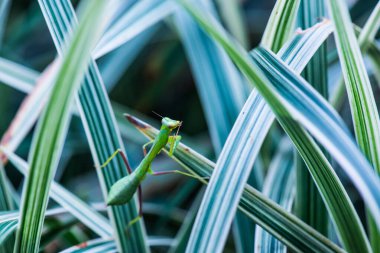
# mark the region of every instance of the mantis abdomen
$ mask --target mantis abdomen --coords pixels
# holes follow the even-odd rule
[[[132,174],[122,178],[119,180],[112,186],[108,195],[107,201],[107,205],[120,205],[128,203],[132,198],[138,187],[141,182],[140,177],[136,177],[133,172]]]

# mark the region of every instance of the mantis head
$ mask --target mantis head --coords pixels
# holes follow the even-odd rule
[[[173,130],[177,128],[177,132],[176,133],[174,136],[170,136],[168,137],[169,139],[170,148],[169,155],[172,156],[174,151],[176,148],[178,144],[181,139],[181,136],[178,135],[179,130],[182,124],[182,121],[173,120],[167,117],[163,117],[162,120],[162,126],[165,127],[169,128],[169,133]]]
[[[162,124],[166,126],[171,130],[173,130],[181,126],[182,122],[181,121],[173,120],[167,117],[163,117],[162,120]]]

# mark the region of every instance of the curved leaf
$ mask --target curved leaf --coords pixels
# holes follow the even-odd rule
[[[90,64],[88,69],[82,86],[78,93],[77,105],[90,147],[96,168],[112,154],[118,148],[124,149],[120,134],[116,124],[115,118],[111,108],[110,103],[97,67],[94,61],[90,59]],[[129,252],[149,252],[145,239],[146,235],[142,221],[137,223],[130,228],[128,236],[125,233],[125,226],[138,215],[137,211],[136,198],[126,205],[109,207],[107,211],[114,229],[117,244],[120,251]],[[74,10],[69,0],[58,1],[48,0],[39,0],[40,4],[57,48],[59,55],[63,52],[65,47],[64,43],[68,36],[71,36],[72,29],[76,26],[76,19]],[[120,178],[127,175],[122,159],[118,157],[113,159],[106,169],[101,170],[97,170],[98,176],[104,197],[106,197],[109,188]]]
[[[33,88],[33,85],[36,81],[39,75],[39,73],[26,67],[8,60],[0,57],[0,79],[3,83],[7,84],[16,89],[26,93],[30,92]]]
[[[63,144],[69,120],[69,110],[74,99],[75,94],[85,73],[90,57],[91,49],[95,44],[101,33],[101,28],[104,23],[103,10],[105,5],[105,1],[97,0],[87,6],[83,20],[76,33],[63,60],[57,76],[56,83],[53,89],[45,111],[42,115],[35,133],[30,155],[31,164],[22,196],[21,207],[21,218],[15,244],[15,252],[38,252],[38,249],[50,187]],[[70,63],[76,62],[75,66]]]
[[[175,22],[184,45],[196,83],[196,85],[205,113],[210,135],[216,153],[218,156],[239,112],[242,107],[247,96],[246,88],[242,78],[230,59],[227,56],[201,29],[184,10],[178,10],[175,16]],[[209,5],[207,9],[213,9]]]
[[[208,37],[186,11],[180,10],[174,16],[176,25],[182,41],[196,82],[195,82],[206,118],[209,131],[215,152],[216,157],[218,157],[236,118],[247,97],[247,85],[236,68],[223,50],[220,49],[217,44]],[[236,247],[238,252],[248,252],[253,250],[253,240],[246,240],[242,237],[246,235],[254,234],[254,224],[238,213],[234,222],[233,233]],[[253,173],[254,181],[258,182],[262,180],[259,173]],[[205,6],[216,15],[212,3],[210,3]]]
[[[297,186],[295,206],[295,212],[300,218],[325,235],[327,235],[328,229],[328,213],[324,203],[310,173],[309,172],[306,165],[300,156],[296,155],[295,159],[296,173],[296,182]],[[320,47],[308,64],[303,72],[303,76],[324,98],[328,99],[328,91],[327,72],[328,68],[326,56],[327,44],[325,41]],[[325,16],[324,0],[301,0],[299,20],[299,24],[302,29],[306,29],[314,25],[315,20]]]
[[[19,212],[17,211],[3,211],[1,212],[0,213],[0,244],[2,244],[7,237],[15,231],[19,222]],[[46,210],[45,217],[49,217],[57,215],[64,213],[65,210],[61,208],[56,208],[54,209]]]
[[[335,39],[349,100],[350,107],[354,126],[356,140],[360,148],[374,168],[378,176],[380,173],[380,120],[374,96],[369,79],[360,50],[360,44],[366,47],[366,41],[373,39],[380,25],[380,4],[379,2],[366,24],[359,38],[359,43],[355,36],[348,10],[343,1],[339,0],[328,0],[328,5],[329,11],[335,25]],[[378,219],[379,214],[369,215],[369,227],[372,246],[374,252],[380,251],[380,228]]]
[[[278,52],[286,41],[287,41],[294,27],[296,19],[296,14],[301,0],[277,0],[264,32],[263,37],[261,43],[262,46],[270,49],[275,52]]]
[[[291,146],[288,139],[284,138],[280,143],[278,150],[272,162],[271,163],[264,183],[263,194],[267,196],[288,211],[291,212],[292,205],[294,200],[295,192],[295,173],[292,158],[293,158]],[[255,252],[286,252],[286,247],[280,242],[261,228],[257,228],[255,235]]]
[[[10,5],[11,1],[9,0],[3,0],[0,4],[0,48],[1,48],[3,40],[3,36],[5,28],[5,25],[8,15],[10,9]]]
[[[305,127],[334,155],[358,188],[367,204],[371,207],[371,211],[375,214],[380,214],[380,196],[376,193],[380,188],[380,181],[372,176],[371,167],[356,147],[339,117],[323,99],[305,83],[295,80],[301,80],[294,74],[289,74],[290,70],[279,61],[270,61],[270,63],[263,63],[268,58],[275,58],[260,48],[259,53],[267,56],[255,58],[256,63],[252,62],[244,51],[238,45],[233,45],[215,21],[209,15],[207,18],[187,2],[181,2],[207,31],[223,46],[240,69],[259,90],[274,111],[278,119],[293,141],[310,169],[329,208],[330,213],[334,218],[343,242],[348,250],[368,250],[368,243],[364,231],[351,203],[335,173],[316,144],[291,118],[295,118]],[[209,249],[216,248],[220,249],[220,245],[217,245],[220,238],[224,238],[225,234],[220,234],[218,229],[212,230],[199,229],[205,232],[216,236],[212,239],[207,235],[193,231],[195,237],[202,243],[202,238],[208,238],[208,243],[202,245]],[[205,205],[203,210],[201,205],[197,229],[200,224],[213,224],[214,220],[201,221],[208,210],[212,213],[211,205]],[[212,217],[219,221],[215,224],[229,224],[231,215],[223,215]],[[224,195],[226,199],[215,199],[212,204],[221,203],[226,206],[226,200],[232,201],[228,203],[236,202],[230,195]],[[321,174],[316,171],[318,163],[324,165],[324,173],[327,173],[330,182],[323,178]],[[336,211],[343,208],[350,219],[342,220],[342,212]],[[358,242],[353,242],[351,233],[355,233],[354,239]],[[297,82],[297,87],[294,91],[294,82]],[[261,64],[261,72],[256,64]],[[203,203],[207,203],[207,193]],[[283,85],[284,81],[291,86]],[[232,178],[232,174],[224,177]],[[338,199],[331,196],[338,195]],[[196,245],[191,243],[190,248]],[[231,187],[237,188],[233,183]],[[340,135],[336,136],[336,130]],[[217,179],[214,184],[218,185]],[[347,225],[352,227],[348,230]],[[335,201],[340,200],[341,204]],[[264,73],[269,79],[264,77]],[[195,238],[194,242],[198,242]]]
[[[241,5],[242,5],[239,1],[235,0],[226,1],[220,0],[216,0],[218,6],[219,6],[222,19],[224,20],[228,29],[242,45],[246,48],[248,47],[249,43],[247,27],[244,23],[244,17],[241,9]]]
[[[335,34],[338,51],[342,64],[343,75],[346,81],[346,86],[349,98],[355,129],[356,138],[359,145],[378,173],[380,173],[380,129],[379,116],[368,76],[365,69],[363,60],[360,52],[359,45],[354,34],[353,28],[347,24],[351,24],[348,12],[342,1],[338,0],[329,0],[328,5],[335,24]],[[366,36],[370,28],[366,28],[362,36]]]

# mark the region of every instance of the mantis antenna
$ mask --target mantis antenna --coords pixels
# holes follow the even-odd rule
[[[177,129],[175,136],[178,136],[179,132],[180,129],[182,125],[182,121],[180,121],[180,123]]]
[[[163,116],[152,110],[152,114],[153,113],[161,118],[165,118]]]

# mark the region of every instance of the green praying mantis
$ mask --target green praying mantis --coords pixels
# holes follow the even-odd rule
[[[147,174],[156,175],[162,175],[174,173],[180,174],[195,178],[199,178],[197,176],[176,170],[155,172],[151,169],[151,165],[154,159],[168,143],[170,146],[169,154],[171,157],[182,137],[178,133],[183,121],[173,120],[167,117],[163,117],[157,114],[162,118],[161,122],[162,124],[159,132],[155,139],[143,145],[144,157],[136,169],[132,172],[127,161],[126,155],[119,149],[112,154],[108,160],[100,167],[103,168],[118,154],[120,153],[129,173],[130,174],[122,178],[113,184],[108,194],[107,205],[122,205],[128,203],[133,197],[136,191],[138,192],[139,210],[138,217],[129,222],[129,227],[130,226],[139,220],[142,216],[142,197],[141,199],[142,192],[140,184],[146,178]],[[134,121],[133,117],[128,114],[123,114],[127,119],[132,122]],[[148,153],[146,151],[146,147],[151,144],[153,144]],[[175,135],[170,134],[177,128]]]

